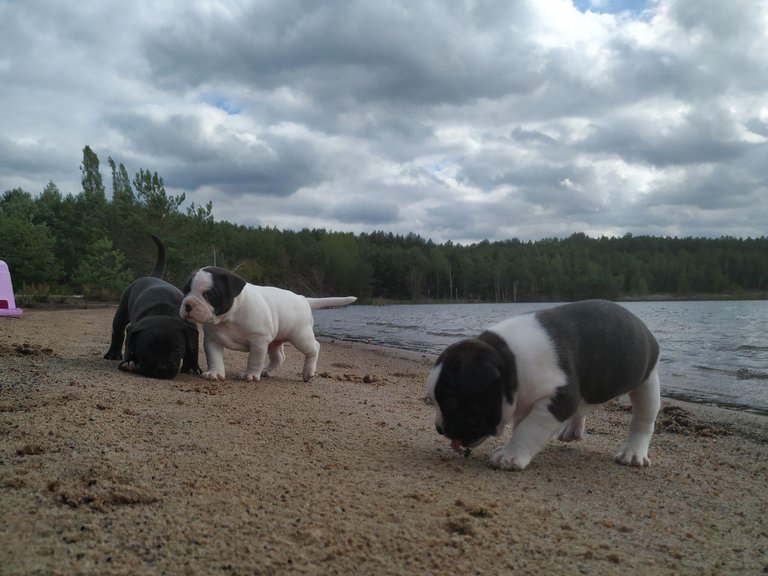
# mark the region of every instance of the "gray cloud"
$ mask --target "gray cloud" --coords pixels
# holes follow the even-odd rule
[[[525,61],[515,56],[519,42],[515,29],[526,14],[501,7],[499,2],[491,9],[504,19],[497,20],[484,7],[465,10],[462,5],[431,2],[417,3],[399,3],[278,1],[272,0],[225,13],[199,12],[146,36],[145,42],[147,58],[157,82],[168,82],[182,89],[221,81],[234,84],[247,84],[265,89],[288,85],[321,98],[358,105],[373,102],[462,102],[470,98],[497,96],[529,89],[531,82],[542,82]],[[190,28],[198,31],[189,35]]]
[[[328,216],[340,222],[345,223],[365,224],[376,228],[396,222],[399,215],[399,206],[384,202],[371,201],[360,198],[353,198],[351,202],[343,204],[328,211]]]
[[[271,0],[243,5],[233,2],[80,2],[76,7],[45,0],[0,2],[0,125],[0,192],[19,185],[36,194],[51,179],[66,193],[79,190],[81,150],[88,143],[101,157],[125,163],[131,173],[143,167],[162,174],[167,188],[199,204],[213,200],[215,216],[238,223],[364,231],[383,229],[454,241],[555,236],[581,231],[591,234],[622,233],[763,235],[766,215],[768,118],[765,95],[768,91],[768,6],[759,0],[631,0],[559,2],[552,4],[504,2],[315,2],[308,0]]]

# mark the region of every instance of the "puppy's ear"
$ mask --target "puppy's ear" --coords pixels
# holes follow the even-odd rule
[[[220,276],[222,283],[222,290],[227,297],[231,299],[234,298],[240,294],[246,285],[246,281],[238,275],[228,270],[223,270]]]
[[[497,385],[502,375],[500,361],[497,354],[488,344],[473,338],[456,343],[447,349],[437,361],[444,363],[444,373],[452,374],[453,387],[460,396],[471,397],[484,392],[489,386]]]
[[[459,388],[470,389],[475,393],[482,393],[489,387],[498,383],[501,378],[501,372],[498,365],[490,359],[485,359],[474,362],[463,362],[461,369],[461,376],[458,381]]]
[[[133,322],[129,324],[126,331],[127,337],[134,335],[141,331],[145,330],[148,324],[147,320],[152,317],[147,317],[142,319],[137,322]]]

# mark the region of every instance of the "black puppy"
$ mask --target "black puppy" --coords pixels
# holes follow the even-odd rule
[[[165,270],[165,247],[156,236],[150,235],[159,249],[156,264],[150,276],[138,279],[131,283],[123,293],[113,320],[111,345],[104,358],[111,360],[122,360],[121,350],[127,329],[124,360],[117,366],[122,370],[134,370],[143,375],[156,378],[172,378],[178,375],[180,363],[182,372],[201,373],[198,361],[198,331],[196,325],[182,320],[178,312],[183,296],[181,291],[161,278]]]

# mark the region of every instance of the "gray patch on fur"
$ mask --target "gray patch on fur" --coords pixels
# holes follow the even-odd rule
[[[582,400],[590,404],[600,404],[639,387],[648,377],[658,361],[659,347],[655,337],[640,319],[620,305],[602,300],[591,300],[556,307],[536,312],[536,318],[549,335],[555,346],[559,366],[567,374],[567,383],[559,388],[549,407],[550,412],[560,421],[565,421],[575,412]]]

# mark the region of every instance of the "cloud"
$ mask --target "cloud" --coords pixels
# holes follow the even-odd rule
[[[375,228],[390,224],[397,221],[399,214],[399,209],[397,205],[384,202],[371,201],[364,198],[352,198],[351,201],[345,201],[342,205],[335,207],[327,212],[328,216],[342,223],[364,224]]]
[[[245,224],[296,228],[313,227],[363,232],[379,229],[463,242],[516,237],[532,239],[581,231],[591,234],[649,233],[763,235],[766,207],[768,112],[764,96],[768,88],[768,7],[759,0],[577,0],[425,2],[315,2],[307,0],[156,2],[82,2],[73,7],[48,0],[0,2],[0,34],[6,42],[0,61],[2,132],[0,139],[0,191],[20,185],[36,194],[51,179],[66,193],[79,191],[81,149],[88,143],[105,164],[109,155],[133,173],[142,167],[161,174],[169,190],[201,205],[213,200],[215,217]]]

